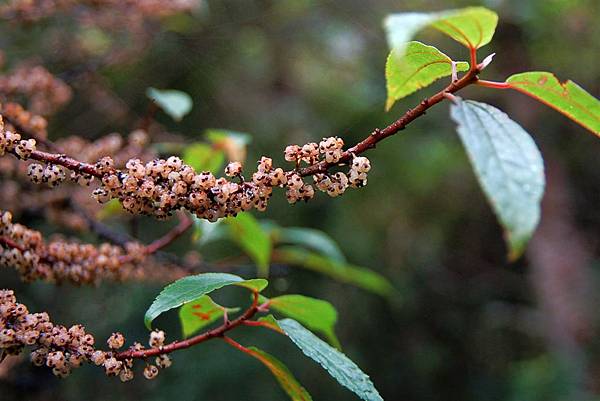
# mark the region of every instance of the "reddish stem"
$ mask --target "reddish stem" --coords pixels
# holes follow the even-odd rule
[[[234,320],[229,321],[214,329],[186,340],[176,341],[162,347],[139,350],[129,350],[116,354],[115,357],[120,360],[138,358],[145,358],[173,352],[181,349],[185,349],[214,338],[223,337],[225,333],[242,324],[254,316],[258,311],[258,301],[259,295],[257,291],[253,291],[253,301],[250,307],[244,313]]]
[[[91,175],[98,178],[102,178],[102,174],[96,170],[94,165],[76,160],[63,154],[55,154],[36,150],[30,155],[30,159],[53,164],[60,165],[70,170]]]
[[[506,82],[500,82],[484,80],[476,80],[476,85],[492,88],[497,89],[507,89],[512,88],[510,84]]]
[[[250,353],[250,350],[237,342],[229,337],[225,336],[223,336],[222,339],[227,343],[237,349],[241,351],[246,353]]]
[[[193,221],[189,215],[184,212],[180,212],[180,221],[178,225],[161,237],[146,246],[146,254],[151,254],[155,253],[159,250],[167,246],[186,232],[192,225]]]
[[[473,47],[471,47],[469,48],[470,52],[470,57],[471,69],[475,69],[476,68],[478,64],[477,59],[477,48]]]

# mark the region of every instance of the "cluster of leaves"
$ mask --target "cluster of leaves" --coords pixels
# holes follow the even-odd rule
[[[478,180],[505,231],[510,261],[519,258],[540,220],[540,206],[545,184],[543,160],[541,154],[530,135],[518,124],[510,119],[507,115],[493,106],[456,97],[451,107],[451,116],[457,125],[457,131],[472,164]],[[475,54],[477,50],[491,41],[499,18],[493,11],[479,7],[433,13],[411,13],[393,14],[384,21],[392,49],[386,65],[388,96],[386,108],[390,109],[396,101],[431,84],[437,79],[469,69],[468,63],[455,61],[434,47],[410,40],[419,30],[429,26],[449,36],[469,49],[471,54],[471,64],[476,62]],[[572,81],[562,83],[550,72],[526,72],[513,75],[504,82],[492,83],[485,81],[477,81],[480,85],[503,89],[513,89],[528,95],[560,112],[600,136],[600,102]],[[492,55],[479,64],[469,67],[483,70],[491,60]]]
[[[331,304],[325,301],[304,296],[291,294],[272,298],[260,297],[260,302],[274,312],[276,316],[269,314],[251,322],[255,324],[278,332],[285,335],[307,356],[319,364],[342,385],[352,391],[364,400],[382,400],[370,379],[359,367],[340,351],[340,345],[333,328],[337,320],[337,312]],[[145,314],[145,324],[150,330],[153,320],[163,313],[179,307],[179,318],[184,337],[189,337],[211,324],[240,310],[219,305],[208,294],[225,286],[239,286],[254,292],[261,292],[268,286],[267,279],[253,279],[247,280],[235,275],[224,273],[205,273],[183,278],[165,287],[152,304]],[[286,393],[294,400],[311,400],[310,394],[297,381],[287,367],[275,357],[255,347],[236,347],[259,360],[271,371]],[[329,344],[310,331],[317,331],[326,338]]]

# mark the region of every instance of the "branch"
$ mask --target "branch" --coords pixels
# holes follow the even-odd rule
[[[193,221],[189,215],[183,211],[179,213],[180,220],[179,224],[163,236],[153,241],[153,242],[146,246],[146,254],[154,254],[159,250],[167,246],[182,235],[193,225]]]
[[[196,172],[175,156],[165,160],[156,160],[143,165],[140,160],[130,159],[129,174],[114,168],[110,157],[98,164],[84,163],[63,154],[56,154],[34,150],[25,156],[12,146],[7,151],[25,159],[32,159],[54,165],[59,165],[88,176],[102,178],[100,187],[93,192],[99,202],[103,203],[111,199],[118,199],[126,210],[132,213],[144,213],[162,219],[181,209],[187,210],[202,218],[212,221],[255,208],[261,211],[266,209],[273,187],[287,187],[286,196],[289,203],[312,199],[315,192],[311,184],[305,184],[300,177],[313,175],[318,189],[332,196],[342,194],[349,185],[359,187],[366,183],[366,174],[370,168],[368,160],[360,161],[358,166],[352,166],[354,177],[351,183],[344,173],[337,173],[333,179],[315,176],[324,173],[331,167],[345,165],[357,155],[375,147],[378,142],[404,129],[408,124],[426,113],[429,108],[447,98],[452,99],[452,93],[478,81],[477,75],[482,67],[475,63],[465,75],[434,95],[422,101],[384,129],[376,129],[363,140],[345,151],[335,138],[328,138],[337,155],[318,161],[319,153],[328,153],[318,149],[315,143],[308,144],[301,148],[295,145],[296,151],[292,150],[291,158],[296,157],[296,168],[286,172],[281,168],[273,169],[271,158],[263,157],[259,162],[259,168],[250,181],[232,182],[224,178],[217,179],[208,172],[190,176]],[[37,183],[47,179],[53,186],[66,177],[51,167],[46,178],[40,167],[33,166],[32,175]],[[232,162],[225,171],[229,177],[241,177],[242,166]],[[303,168],[297,167],[300,160],[310,160],[313,164]],[[159,242],[153,245],[159,248],[173,240],[167,236],[165,244]],[[174,178],[168,178],[169,172],[174,172]],[[130,172],[137,169],[138,174]]]
[[[259,311],[259,307],[258,303],[259,295],[257,291],[253,291],[253,300],[251,306],[240,316],[234,320],[225,322],[224,324],[214,329],[186,340],[176,341],[162,347],[139,350],[129,350],[116,354],[115,358],[119,360],[146,358],[170,353],[179,350],[188,348],[214,338],[223,338],[225,333],[241,325],[246,321],[250,319]]]
[[[472,68],[461,78],[457,81],[453,82],[441,91],[430,97],[423,100],[415,107],[409,110],[397,120],[382,130],[376,129],[366,138],[344,152],[338,163],[328,163],[323,161],[298,170],[298,174],[305,176],[326,172],[330,168],[335,165],[346,162],[352,159],[353,155],[358,155],[372,148],[375,148],[377,143],[388,137],[393,135],[404,129],[407,125],[419,117],[425,114],[428,109],[445,99],[447,94],[452,94],[478,81],[477,75],[480,71],[475,63]]]
[[[98,171],[94,165],[76,160],[76,159],[69,157],[64,154],[57,154],[36,150],[31,153],[29,158],[35,160],[43,162],[62,166],[72,171],[76,171],[83,174],[87,174],[101,179],[103,175]]]

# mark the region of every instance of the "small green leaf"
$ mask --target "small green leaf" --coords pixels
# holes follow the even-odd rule
[[[331,277],[341,282],[351,284],[372,292],[382,296],[390,296],[395,292],[394,288],[387,279],[375,272],[366,268],[338,262],[331,259],[298,247],[283,247],[276,250],[277,262],[294,265],[318,272]]]
[[[246,353],[254,357],[264,364],[268,368],[278,381],[281,387],[293,401],[311,401],[312,399],[310,395],[296,379],[286,366],[280,361],[271,355],[255,347],[248,347]]]
[[[279,326],[276,320],[272,314],[271,314],[264,316],[257,319],[257,321],[262,323],[265,326],[273,330],[282,334],[285,334],[281,328]],[[263,298],[265,297],[260,297]]]
[[[187,93],[176,90],[160,90],[150,87],[146,90],[146,95],[158,105],[164,111],[176,121],[180,121],[184,116],[190,112],[193,103],[191,98]]]
[[[166,286],[156,298],[145,314],[144,321],[147,328],[151,330],[151,324],[153,320],[161,314],[167,311],[178,307],[220,288],[231,285],[236,285],[248,288],[248,281],[252,282],[255,280],[247,280],[235,275],[224,273],[205,273],[197,275],[188,276],[178,280]],[[252,283],[250,287],[256,284]]]
[[[396,50],[400,56],[405,51],[407,42],[411,40],[417,32],[426,27],[431,26],[447,35],[467,47],[477,49],[489,43],[496,29],[498,18],[497,13],[482,7],[466,7],[468,8],[429,13],[419,13],[415,12],[392,14],[385,19],[384,24],[387,34],[388,42],[391,48]]]
[[[590,130],[596,135],[600,136],[600,101],[571,80],[561,83],[554,74],[547,72],[526,72],[513,75],[506,80],[510,87],[534,98],[563,114],[569,118]]]
[[[320,230],[302,227],[282,227],[276,226],[271,229],[271,233],[276,243],[284,243],[302,246],[318,252],[331,259],[342,263],[346,261],[345,257],[336,242],[327,234]]]
[[[270,237],[260,225],[254,216],[248,213],[242,213],[234,218],[232,217],[225,220],[229,225],[232,238],[246,253],[257,265],[260,277],[267,277],[269,272],[269,267],[272,249],[272,245]]]
[[[352,361],[345,355],[320,339],[296,321],[291,319],[278,320],[279,325],[293,342],[299,347],[304,354],[318,363],[334,378],[343,386],[347,388],[366,401],[384,401],[381,397],[368,376]]]
[[[415,41],[407,43],[405,54],[398,54],[398,50],[392,50],[388,57],[386,65],[386,77],[388,97],[386,104],[386,110],[390,109],[395,101],[405,97],[416,91],[429,85],[438,79],[452,74],[452,60],[433,46],[428,46],[422,43]],[[456,71],[465,71],[469,69],[468,63],[459,61],[456,65]]]
[[[245,280],[244,281],[237,284],[239,286],[247,288],[253,291],[261,292],[263,290],[268,286],[268,282],[266,279],[258,278],[257,279],[253,279]]]
[[[339,341],[335,334],[334,329],[337,319],[337,311],[329,302],[301,295],[284,295],[270,299],[269,307],[297,321],[312,330],[323,333],[330,343],[337,348],[341,348]]]
[[[217,320],[223,317],[225,309],[229,314],[240,310],[237,308],[226,308],[217,304],[207,295],[204,295],[199,298],[183,305],[179,311],[179,317],[182,328],[182,333],[184,338],[188,337]]]
[[[204,143],[194,143],[184,149],[182,156],[183,161],[193,167],[197,171],[209,171],[215,174],[219,172],[224,164],[225,158],[224,152],[222,150],[216,149],[209,145]]]
[[[457,98],[457,102],[451,106],[451,116],[458,125],[457,131],[472,163],[478,180],[505,230],[510,251],[509,258],[513,260],[520,256],[538,223],[540,215],[540,204],[545,184],[543,160],[535,143],[529,134],[503,112],[489,105],[473,101],[467,101]]]

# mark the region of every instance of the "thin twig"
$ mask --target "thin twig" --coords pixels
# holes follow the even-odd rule
[[[116,354],[115,357],[120,360],[128,359],[145,358],[170,353],[177,350],[185,349],[214,338],[223,337],[225,333],[241,325],[246,321],[252,318],[258,311],[258,301],[259,295],[257,291],[253,291],[253,300],[251,305],[244,313],[234,320],[229,321],[214,329],[186,340],[176,341],[162,347],[139,350],[129,350]]]
[[[155,240],[146,247],[146,254],[152,254],[163,248],[167,246],[182,235],[193,225],[193,221],[189,215],[183,211],[179,213],[180,223],[172,229],[163,236]]]

